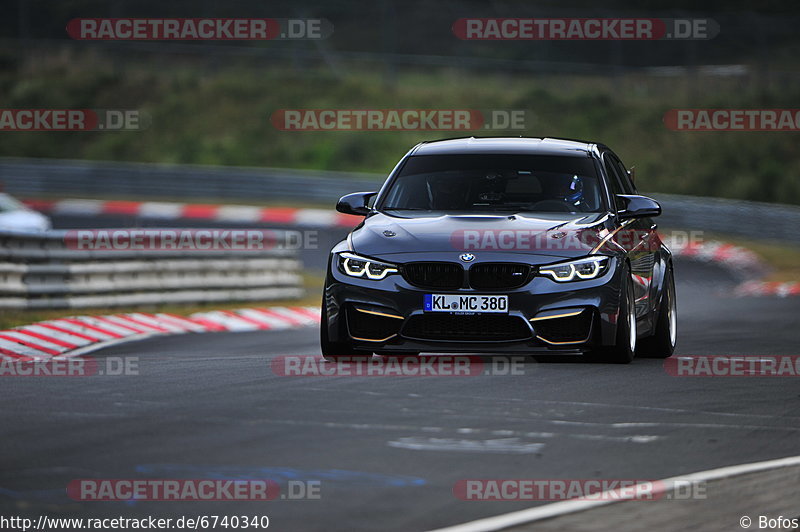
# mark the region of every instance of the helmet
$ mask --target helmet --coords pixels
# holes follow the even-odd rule
[[[569,182],[564,198],[568,202],[572,204],[577,204],[583,200],[583,182],[577,175],[573,175],[573,176]]]

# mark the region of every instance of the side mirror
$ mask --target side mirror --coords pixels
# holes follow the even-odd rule
[[[336,206],[336,211],[347,214],[365,216],[370,212],[369,202],[378,192],[358,192],[356,193],[348,194],[339,199]]]
[[[617,198],[621,198],[626,208],[618,213],[621,219],[626,219],[650,217],[655,217],[660,215],[662,210],[660,204],[651,198],[639,195],[617,195]]]

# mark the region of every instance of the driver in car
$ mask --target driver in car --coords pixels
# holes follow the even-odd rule
[[[453,177],[440,177],[431,178],[428,183],[428,192],[430,204],[432,210],[462,210],[466,208],[469,189],[464,183]]]

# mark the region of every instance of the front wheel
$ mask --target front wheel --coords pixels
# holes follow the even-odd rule
[[[609,363],[627,364],[631,362],[635,356],[637,344],[637,326],[635,310],[634,290],[632,278],[626,272],[620,304],[620,308],[617,321],[617,329],[614,345],[598,347],[584,355],[591,361]]]
[[[675,348],[677,336],[677,321],[676,300],[674,278],[671,267],[667,269],[665,277],[658,319],[654,334],[642,340],[637,351],[637,355],[649,358],[669,358],[673,353]]]

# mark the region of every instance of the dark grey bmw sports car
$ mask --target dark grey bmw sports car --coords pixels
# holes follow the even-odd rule
[[[627,363],[636,356],[669,357],[676,343],[676,304],[671,253],[659,238],[653,218],[662,212],[658,202],[638,194],[629,173],[618,157],[603,144],[551,138],[464,138],[421,143],[410,150],[394,169],[379,192],[354,193],[339,199],[337,211],[364,216],[364,220],[330,252],[322,306],[321,349],[326,359],[370,354],[411,355],[422,352],[519,353],[538,354],[578,350],[592,360]]]

